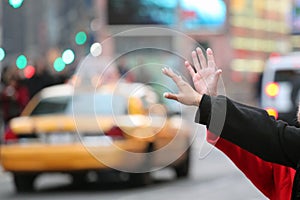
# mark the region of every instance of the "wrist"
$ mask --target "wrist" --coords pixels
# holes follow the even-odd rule
[[[199,107],[201,101],[203,96],[202,94],[196,92],[196,95],[195,100],[193,104],[195,106]]]

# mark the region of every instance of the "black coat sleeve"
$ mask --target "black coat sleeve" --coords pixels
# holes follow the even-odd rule
[[[296,168],[298,162],[300,157],[300,129],[292,126],[288,126],[284,121],[277,121],[272,117],[269,116],[265,110],[245,105],[235,102],[224,96],[211,97],[204,94],[197,112],[195,122],[206,125],[210,131],[231,142],[267,161],[273,162]]]

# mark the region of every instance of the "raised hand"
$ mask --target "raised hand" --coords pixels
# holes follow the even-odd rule
[[[187,82],[183,80],[181,76],[179,76],[173,72],[170,68],[164,68],[163,67],[162,72],[173,80],[177,86],[179,91],[178,92],[177,94],[171,93],[167,93],[169,92],[164,93],[164,97],[166,98],[175,100],[181,103],[186,105],[190,105],[199,106],[200,102],[202,98],[202,95],[194,90]]]
[[[198,106],[202,98],[203,94],[205,94],[213,96],[217,95],[217,87],[218,81],[222,72],[221,70],[216,68],[216,66],[212,50],[209,47],[206,52],[207,56],[207,62],[200,48],[198,48],[192,52],[192,57],[195,69],[191,64],[186,60],[185,65],[191,76],[195,87],[196,91],[185,81],[181,77],[176,74],[169,68],[162,68],[163,73],[169,77],[174,81],[177,86],[179,90],[177,94],[171,93],[165,93],[164,96],[166,98],[175,100],[186,105],[193,105]]]
[[[197,50],[192,52],[192,59],[194,64],[195,70],[187,60],[185,63],[185,65],[189,72],[192,78],[196,91],[200,93],[201,94],[205,94],[213,96],[217,96],[217,87],[218,81],[223,70],[217,69],[212,51],[209,47],[206,52],[207,56],[207,62],[202,52],[202,51],[199,47],[195,49]]]

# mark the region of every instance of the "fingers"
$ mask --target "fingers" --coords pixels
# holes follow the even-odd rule
[[[216,81],[217,83],[221,75],[222,71],[223,70],[219,69],[215,72]]]
[[[198,46],[196,49],[201,65],[202,69],[203,68],[207,67],[206,60],[206,59],[202,51]]]
[[[196,71],[200,71],[201,69],[201,68],[197,55],[195,51],[192,51],[192,58]]]
[[[207,61],[206,59],[201,49],[202,48],[197,47],[196,49],[197,50],[192,52],[192,58],[195,68],[197,72],[201,70],[201,68],[214,67],[215,69],[215,62],[213,54],[213,52],[209,47],[206,52],[207,56]]]
[[[162,72],[169,77],[174,81],[177,86],[181,80],[181,77],[175,74],[171,68],[164,68],[163,67]]]
[[[185,66],[189,72],[192,78],[195,74],[195,71],[193,67],[192,67],[188,61],[185,61]]]
[[[167,92],[163,94],[165,98],[174,100],[178,101],[178,99],[177,95],[172,93],[167,93]]]
[[[207,58],[208,68],[215,68],[216,66],[214,58],[213,52],[209,47],[206,52],[207,54]]]
[[[221,68],[220,70],[219,68],[216,72],[216,75],[220,76],[222,72]]]

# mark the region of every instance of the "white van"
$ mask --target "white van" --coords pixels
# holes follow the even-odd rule
[[[268,113],[276,118],[287,122],[291,125],[298,125],[296,115],[297,111],[297,107],[300,99],[299,93],[300,89],[300,52],[295,52],[288,55],[282,56],[279,55],[273,56],[267,61],[265,70],[263,74],[262,82],[261,101],[261,107],[269,112]]]

